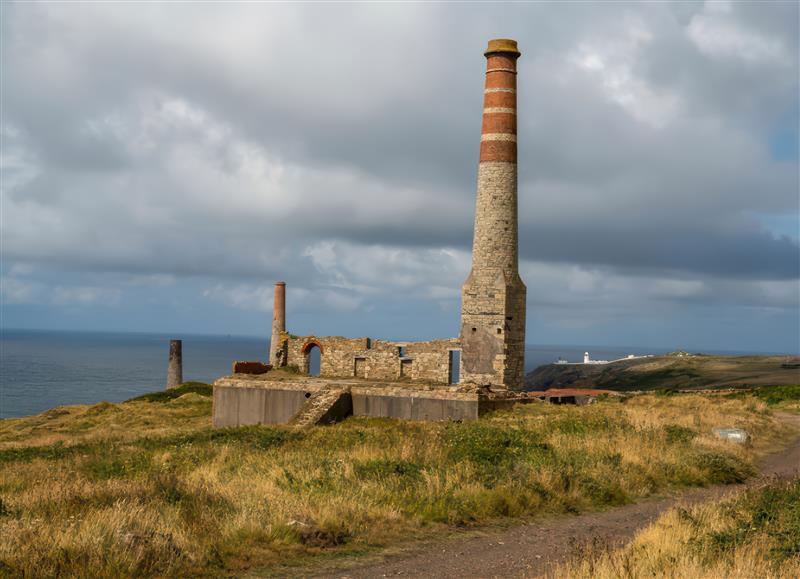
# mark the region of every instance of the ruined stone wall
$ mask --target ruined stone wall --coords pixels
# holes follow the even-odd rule
[[[339,336],[296,336],[285,333],[281,336],[286,353],[286,366],[297,366],[301,372],[308,373],[309,369],[309,352],[316,345],[320,350],[320,375],[332,377],[348,377],[354,375],[354,356],[359,352],[366,350],[369,343],[369,338],[362,338],[352,339]]]
[[[412,342],[407,344],[405,353],[407,357],[413,360],[411,371],[411,379],[446,384],[450,381],[450,351],[460,351],[461,345],[457,338],[448,339],[420,342]]]
[[[358,356],[363,359],[363,375],[358,377],[377,380],[396,380],[400,378],[401,368],[400,346],[392,342],[383,340],[373,340],[370,349],[358,353]]]
[[[294,336],[283,332],[281,339],[286,356],[286,365],[297,366],[304,374],[309,372],[309,351],[315,346],[320,347],[320,377],[343,378],[353,377],[386,381],[411,380],[445,384],[449,383],[450,375],[451,351],[460,349],[460,342],[456,338],[421,342],[397,342],[364,338],[351,339],[337,336]]]

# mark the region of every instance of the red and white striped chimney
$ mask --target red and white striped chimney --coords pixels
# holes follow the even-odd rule
[[[471,271],[462,289],[461,336],[462,352],[460,381],[505,388],[521,389],[524,375],[525,306],[526,288],[518,273],[517,144],[517,60],[520,55],[516,41],[508,39],[489,40],[486,56],[486,69]]]

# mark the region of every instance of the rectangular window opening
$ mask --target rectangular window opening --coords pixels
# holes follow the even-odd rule
[[[460,356],[461,352],[458,350],[451,350],[447,353],[449,354],[448,381],[451,384],[458,384],[460,381]]]

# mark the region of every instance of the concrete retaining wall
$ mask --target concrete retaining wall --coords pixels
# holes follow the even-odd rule
[[[250,388],[244,387],[215,385],[213,396],[213,418],[212,422],[214,427],[231,427],[256,424],[286,424],[294,416],[307,400],[306,391],[295,389],[284,389],[257,387]]]
[[[395,391],[390,394],[382,394],[374,389],[362,388],[354,388],[351,392],[353,400],[353,414],[357,416],[386,417],[413,420],[460,420],[477,419],[479,414],[479,403],[477,395],[454,395],[450,397],[430,397],[417,395],[413,392],[403,393]]]
[[[363,381],[312,379],[300,379],[296,381],[269,381],[260,377],[243,378],[237,377],[226,377],[217,381],[214,386],[213,409],[213,426],[218,427],[230,427],[253,424],[286,424],[297,414],[311,393],[330,387],[350,389],[352,400],[352,414],[356,416],[385,417],[413,420],[464,420],[477,419],[479,415],[487,410],[495,409],[496,402],[482,399],[477,393],[460,392],[453,389],[425,389],[413,388],[398,384],[365,385]]]

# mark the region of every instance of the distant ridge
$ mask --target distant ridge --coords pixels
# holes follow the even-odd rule
[[[525,390],[532,391],[568,387],[617,390],[696,389],[723,387],[741,387],[761,385],[775,385],[800,384],[800,357],[784,356],[717,356],[679,352],[643,359],[623,360],[603,365],[579,364],[549,364],[541,366],[526,375]]]

